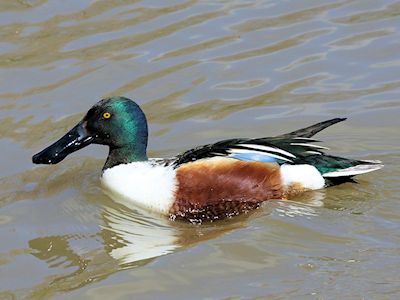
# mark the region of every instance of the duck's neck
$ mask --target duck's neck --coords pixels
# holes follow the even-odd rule
[[[110,148],[109,154],[103,168],[103,171],[109,168],[111,168],[120,164],[125,164],[138,161],[144,161],[148,160],[147,154],[146,153],[146,149],[138,149],[137,147],[131,148],[133,147],[123,147],[121,148]]]
[[[140,133],[136,132],[133,134],[125,135],[124,143],[119,146],[109,146],[109,154],[103,168],[103,171],[109,168],[111,168],[120,164],[125,164],[133,162],[142,161],[148,161],[147,152],[147,144],[148,140],[147,127],[140,131]]]

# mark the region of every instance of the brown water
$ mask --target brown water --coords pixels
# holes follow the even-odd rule
[[[0,183],[0,299],[27,298],[152,299],[400,299],[400,156],[400,2],[392,1],[94,1],[20,0],[0,2],[0,145],[2,149]],[[287,132],[329,118],[345,116],[350,119],[319,134],[334,154],[365,159],[380,159],[387,165],[383,170],[358,177],[358,184],[347,184],[301,196],[293,202],[270,202],[250,215],[202,226],[173,222],[114,202],[101,192],[98,178],[107,150],[99,146],[93,146],[74,154],[57,166],[33,166],[30,156],[60,136],[95,102],[109,95],[125,95],[138,101],[148,116],[151,132],[149,149],[151,156],[171,156],[192,146],[231,137],[261,137]]]

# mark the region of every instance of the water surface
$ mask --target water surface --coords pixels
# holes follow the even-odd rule
[[[80,1],[32,0],[28,1],[1,1],[0,6],[0,164],[0,298],[57,299],[77,298],[102,299],[398,299],[400,295],[400,190],[399,186],[400,112],[400,2],[392,1],[117,1]],[[319,135],[334,154],[362,159],[380,159],[387,165],[382,171],[360,176],[357,184],[347,184],[303,195],[291,202],[277,201],[266,203],[256,212],[229,220],[201,226],[170,221],[112,201],[101,190],[98,179],[107,150],[99,146],[90,146],[54,166],[33,166],[31,155],[61,136],[97,101],[111,95],[123,95],[136,100],[146,112],[151,130],[149,149],[151,156],[168,157],[193,146],[232,137],[262,137],[288,132],[329,118],[348,117],[348,121],[336,125]]]

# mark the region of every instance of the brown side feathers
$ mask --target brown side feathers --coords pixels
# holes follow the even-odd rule
[[[234,159],[214,157],[216,158],[205,159],[185,164],[177,169],[177,177],[178,187],[176,193],[176,200],[170,211],[171,218],[177,218],[188,219],[195,222],[199,222],[203,220],[212,220],[224,218],[246,212],[259,206],[260,203],[269,199],[280,199],[283,195],[283,191],[280,174],[279,165],[268,163],[239,161]]]

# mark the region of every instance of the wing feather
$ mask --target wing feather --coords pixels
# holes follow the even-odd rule
[[[255,144],[238,144],[242,147],[246,147],[252,149],[260,150],[264,152],[270,153],[273,152],[282,154],[289,157],[296,158],[296,156],[289,152],[276,147],[267,146],[263,145]]]
[[[232,148],[227,151],[231,154],[229,154],[228,157],[233,157],[234,159],[236,154],[240,154],[240,157],[244,159],[248,158],[248,160],[256,160],[254,155],[258,155],[260,157],[259,160],[263,160],[261,156],[265,156],[269,158],[276,159],[289,162],[293,162],[292,160],[276,154],[263,152],[259,151],[243,149],[233,148]]]
[[[290,164],[301,164],[305,162],[309,156],[320,156],[324,154],[323,150],[328,150],[329,148],[313,144],[311,144],[321,142],[312,138],[318,132],[334,124],[346,120],[343,118],[335,118],[301,129],[292,132],[287,134],[271,137],[247,139],[240,138],[224,140],[213,144],[210,144],[191,149],[177,156],[172,164],[176,167],[182,164],[191,162],[205,158],[210,158],[216,156],[223,156],[235,158],[241,160],[257,160],[267,162],[275,162],[279,164],[289,163]]]

